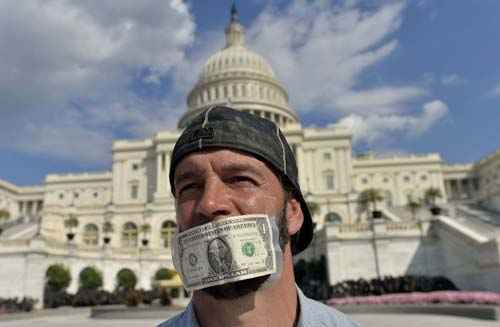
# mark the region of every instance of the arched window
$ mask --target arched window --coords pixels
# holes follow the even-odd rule
[[[342,219],[337,213],[333,212],[329,212],[325,217],[325,222],[327,223],[340,224],[342,223]]]
[[[97,245],[98,243],[99,236],[98,227],[94,224],[88,224],[84,226],[84,231],[82,236],[83,242],[86,245]]]
[[[134,223],[130,222],[127,222],[124,226],[122,232],[122,245],[125,247],[135,247],[137,246],[138,238],[138,231],[137,227]]]
[[[171,240],[176,231],[176,225],[174,222],[170,221],[166,221],[162,223],[161,234],[161,238],[163,242],[163,247],[166,248],[170,248],[171,246]]]

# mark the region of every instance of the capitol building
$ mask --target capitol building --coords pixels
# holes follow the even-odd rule
[[[177,138],[192,118],[209,106],[216,104],[229,104],[233,107],[270,120],[279,125],[294,151],[299,169],[299,182],[308,202],[314,204],[315,240],[302,257],[309,260],[324,255],[327,259],[330,285],[346,279],[369,278],[386,275],[421,274],[446,276],[463,289],[500,291],[500,155],[500,150],[474,163],[459,165],[446,164],[438,153],[397,156],[383,156],[374,154],[354,155],[353,150],[353,135],[351,130],[334,124],[324,128],[311,128],[302,126],[296,110],[290,106],[287,90],[264,57],[246,48],[244,29],[233,10],[231,21],[225,29],[226,45],[210,57],[202,68],[197,82],[187,96],[187,109],[178,121],[178,129],[161,131],[144,140],[115,140],[112,149],[112,166],[109,171],[47,175],[42,185],[22,187],[0,180],[0,297],[28,296],[42,299],[46,270],[51,264],[61,263],[68,267],[72,276],[69,292],[75,292],[78,287],[78,274],[87,267],[95,267],[103,274],[104,289],[113,290],[116,284],[116,275],[123,268],[131,269],[138,277],[138,288],[151,289],[153,275],[161,268],[173,269],[171,254],[171,238],[176,229],[175,208],[168,181],[170,157]],[[379,206],[383,219],[371,220],[369,214],[361,208],[359,198],[363,191],[376,188],[384,196]],[[442,195],[436,202],[442,209],[441,215],[432,215],[425,206],[409,211],[408,200],[423,198],[428,189],[438,189]]]

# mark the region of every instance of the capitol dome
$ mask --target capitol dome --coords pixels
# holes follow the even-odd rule
[[[226,46],[211,56],[204,65],[199,77],[198,81],[187,97],[187,110],[178,123],[178,128],[184,128],[192,118],[209,106],[218,104],[227,105],[243,111],[249,112],[275,122],[283,128],[290,124],[295,124],[299,121],[296,113],[289,105],[289,100],[287,91],[276,78],[271,66],[262,56],[246,48],[245,43],[244,30],[238,19],[238,14],[233,4],[231,11],[231,21],[225,30],[226,38]]]

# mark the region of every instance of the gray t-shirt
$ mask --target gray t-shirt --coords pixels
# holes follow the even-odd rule
[[[339,327],[361,327],[345,315],[331,307],[306,297],[298,287],[297,288],[300,308],[300,315],[297,327],[314,327],[318,326]],[[188,306],[185,311],[159,325],[158,327],[200,327],[196,317],[192,302]]]

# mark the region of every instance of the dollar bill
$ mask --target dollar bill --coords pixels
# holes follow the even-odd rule
[[[174,264],[182,279],[186,290],[197,290],[212,286],[258,277],[276,272],[276,255],[273,247],[274,242],[270,219],[265,215],[247,215],[227,218],[190,229],[173,237],[174,247],[173,256]]]

